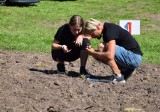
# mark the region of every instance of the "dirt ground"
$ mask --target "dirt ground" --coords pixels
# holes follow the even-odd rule
[[[90,82],[85,80],[80,77],[78,73],[79,69],[79,59],[71,64],[65,63],[66,68],[68,72],[68,75],[58,74],[55,73],[57,63],[53,62],[50,54],[42,53],[33,53],[15,52],[11,52],[0,50],[0,112],[160,112],[160,82],[159,84],[160,76],[160,65],[150,64],[144,63],[137,69],[135,74],[130,77],[128,81],[124,84],[101,83],[97,82]],[[111,75],[111,71],[109,67],[101,63],[96,62],[90,57],[87,64],[87,68],[93,75],[102,76],[107,76]]]

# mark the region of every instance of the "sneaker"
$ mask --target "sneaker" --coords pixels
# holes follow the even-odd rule
[[[121,75],[121,77],[116,76],[118,75],[113,74],[112,76],[114,77],[113,81],[111,82],[115,84],[116,83],[125,83],[126,82],[123,75]]]
[[[86,76],[84,77],[88,78],[92,75],[85,69],[82,69],[84,70],[80,69],[80,72],[81,76]]]
[[[57,66],[57,73],[60,74],[65,74],[65,65],[60,63],[58,63]]]

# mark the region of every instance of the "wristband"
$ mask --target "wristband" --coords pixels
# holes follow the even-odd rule
[[[62,49],[64,49],[65,45],[62,45]]]

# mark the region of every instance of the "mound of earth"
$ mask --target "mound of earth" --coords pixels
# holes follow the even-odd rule
[[[136,71],[128,80],[125,84],[118,84],[94,82],[87,81],[79,76],[79,66],[80,64],[79,59],[72,63],[65,63],[65,66],[68,72],[68,75],[60,74],[55,73],[57,63],[53,61],[50,54],[44,53],[36,53],[16,52],[12,52],[0,50],[0,111],[3,112],[160,112],[160,85],[159,81],[160,77],[160,65],[144,63],[139,67]],[[96,76],[107,76],[111,75],[111,71],[109,67],[90,58],[89,57],[87,64],[87,68],[89,72]]]

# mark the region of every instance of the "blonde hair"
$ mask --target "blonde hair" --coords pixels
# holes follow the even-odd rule
[[[90,30],[88,31],[95,30],[96,30],[98,25],[103,24],[101,22],[95,19],[91,18],[87,20],[85,26],[85,30]]]

